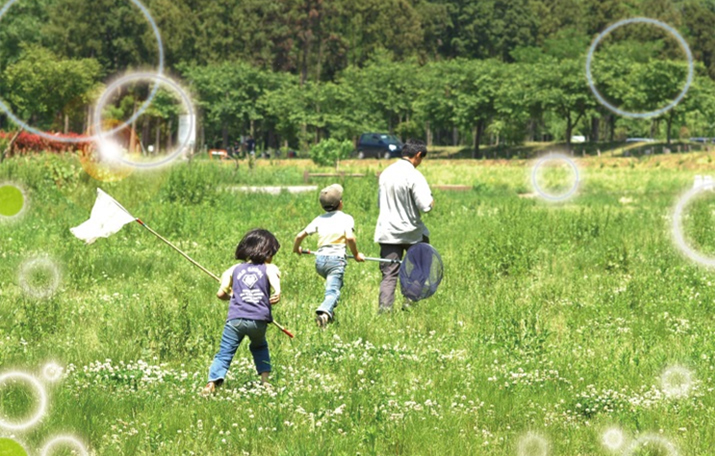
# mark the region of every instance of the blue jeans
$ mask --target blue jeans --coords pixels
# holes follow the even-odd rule
[[[345,257],[335,256],[317,255],[315,265],[317,273],[326,279],[324,300],[315,312],[326,312],[332,319],[335,307],[337,307],[340,295],[340,291],[342,287],[344,274],[347,263]]]
[[[238,318],[226,322],[221,340],[219,352],[217,353],[209,370],[209,382],[223,381],[233,358],[241,342],[246,335],[251,341],[249,347],[253,357],[257,372],[271,372],[270,356],[267,342],[265,336],[268,322],[264,321],[249,320]]]

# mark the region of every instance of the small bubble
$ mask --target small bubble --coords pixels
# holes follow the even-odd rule
[[[661,387],[667,397],[672,398],[682,398],[687,397],[692,387],[693,380],[692,379],[693,376],[690,370],[681,366],[671,366],[665,370],[661,377]]]
[[[19,283],[24,292],[31,297],[40,299],[52,297],[60,286],[61,276],[60,271],[55,262],[46,257],[34,257],[27,260],[21,265],[19,275]]]
[[[679,454],[675,446],[668,440],[660,436],[649,434],[640,437],[631,444],[626,453],[626,456],[678,456]]]
[[[81,456],[88,456],[89,453],[84,443],[75,437],[67,435],[60,435],[54,437],[48,442],[44,446],[41,452],[41,456],[49,456],[55,452],[55,447],[66,448],[73,448],[73,454]]]
[[[529,432],[519,440],[517,451],[517,456],[548,456],[549,450],[549,443],[545,438],[538,434]]]
[[[610,450],[617,450],[623,447],[625,441],[625,437],[623,431],[617,428],[610,428],[604,432],[602,441],[604,446]]]
[[[52,362],[44,366],[43,371],[43,376],[45,380],[52,382],[59,380],[62,376],[63,368],[57,364]]]

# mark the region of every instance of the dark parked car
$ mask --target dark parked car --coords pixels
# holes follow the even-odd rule
[[[369,157],[374,157],[388,159],[401,157],[403,144],[398,138],[393,135],[380,133],[366,133],[361,135],[357,145],[356,154],[357,158],[361,159]]]

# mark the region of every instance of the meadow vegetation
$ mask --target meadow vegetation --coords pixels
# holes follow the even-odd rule
[[[603,430],[616,425],[632,437],[652,432],[667,438],[685,455],[709,456],[715,443],[715,362],[713,273],[683,258],[670,240],[671,207],[697,174],[715,173],[708,153],[659,157],[578,159],[584,181],[577,196],[566,204],[548,204],[535,197],[529,183],[529,160],[474,161],[426,160],[421,169],[431,184],[463,184],[472,188],[463,192],[434,191],[436,208],[424,218],[445,264],[445,278],[436,295],[407,312],[377,315],[378,267],[371,263],[349,265],[336,323],[321,331],[314,326],[312,313],[322,297],[323,282],[315,273],[311,258],[290,254],[292,237],[320,212],[316,192],[294,195],[241,194],[227,190],[236,185],[303,184],[303,170],[330,171],[303,161],[259,161],[255,168],[197,160],[154,173],[135,173],[120,182],[102,183],[89,178],[73,155],[12,157],[0,165],[0,180],[19,183],[28,193],[29,205],[23,218],[0,225],[0,369],[38,372],[51,359],[66,367],[62,380],[49,386],[52,407],[38,428],[14,434],[34,449],[50,434],[68,432],[83,437],[97,455],[119,455],[516,455],[519,438],[532,431],[549,440],[551,455],[609,455],[601,442]],[[198,395],[219,342],[226,309],[214,296],[217,284],[135,223],[87,247],[68,231],[88,218],[99,186],[215,274],[230,266],[236,243],[247,229],[260,226],[275,232],[283,247],[274,260],[283,272],[283,298],[273,316],[297,335],[292,341],[273,328],[268,329],[274,367],[271,389],[259,387],[247,347],[240,347],[224,388],[208,400]],[[375,175],[385,161],[341,161],[340,170],[367,173],[365,178],[343,179],[345,211],[355,217],[359,249],[374,257],[380,249],[371,241],[377,216]],[[52,298],[36,299],[23,292],[17,273],[24,261],[36,255],[47,255],[61,268],[62,284]],[[713,196],[706,196],[694,203],[685,224],[695,246],[713,254]],[[696,380],[688,397],[675,400],[665,396],[658,378],[672,364],[688,367]],[[21,418],[32,405],[16,391],[0,393],[0,415]],[[317,186],[332,182],[316,177]]]

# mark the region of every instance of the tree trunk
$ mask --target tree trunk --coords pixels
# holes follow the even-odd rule
[[[154,154],[158,156],[160,152],[161,128],[162,123],[161,118],[157,118],[155,133],[155,137]]]
[[[68,114],[64,114],[64,134],[66,135],[69,131],[69,118]]]
[[[608,116],[609,121],[609,142],[613,142],[615,138],[615,120],[616,122],[615,116],[611,115]]]
[[[432,142],[433,138],[432,137],[432,132],[430,124],[430,121],[426,121],[425,124],[427,146],[430,147],[432,146]]]
[[[453,127],[452,136],[452,142],[453,146],[458,146],[459,134],[457,127]]]
[[[85,134],[90,136],[99,132],[96,132],[92,131],[93,126],[92,123],[93,112],[93,108],[90,104],[87,109],[86,114],[84,125],[85,128],[82,130],[86,133]]]
[[[150,120],[148,116],[145,116],[144,119],[142,127],[142,143],[144,146],[148,146],[150,131]],[[144,155],[148,155],[148,152],[145,147],[142,147],[142,152]]]
[[[318,54],[317,66],[316,71],[316,83],[320,83],[321,77],[322,68],[323,50],[323,42],[322,39],[319,43]]]
[[[594,116],[591,120],[591,136],[590,140],[594,142],[598,142],[600,139],[600,119]]]
[[[531,143],[535,140],[536,136],[536,121],[532,118],[529,119],[528,135],[528,139]]]
[[[472,158],[477,158],[480,154],[480,145],[484,131],[484,120],[479,120],[475,125],[473,129],[473,139],[474,137],[473,147]]]
[[[300,86],[302,87],[305,83],[307,79],[308,75],[308,56],[309,58],[311,44],[310,31],[303,31],[305,37],[302,51],[301,62],[301,69]]]
[[[671,143],[671,129],[673,121],[673,119],[672,115],[668,115],[666,122],[667,122],[666,129],[667,127],[667,144],[670,145]]]
[[[567,149],[570,153],[572,150],[571,138],[573,126],[570,113],[567,116],[566,137]]]
[[[479,151],[478,126],[475,124],[473,127],[472,134],[473,138],[472,157],[473,159],[477,158],[478,153]]]
[[[168,121],[167,130],[167,151],[171,151],[173,147],[172,129],[173,127],[173,120],[171,117]]]
[[[308,150],[307,135],[307,124],[302,122],[301,127],[300,148],[302,152],[306,152]]]
[[[225,121],[222,124],[222,148],[227,150],[229,141],[228,134],[228,127]]]
[[[137,137],[135,127],[136,129],[136,118],[132,122],[130,130],[129,150],[129,154],[135,153]],[[137,107],[137,103],[135,98],[132,117],[134,118],[136,114]]]

